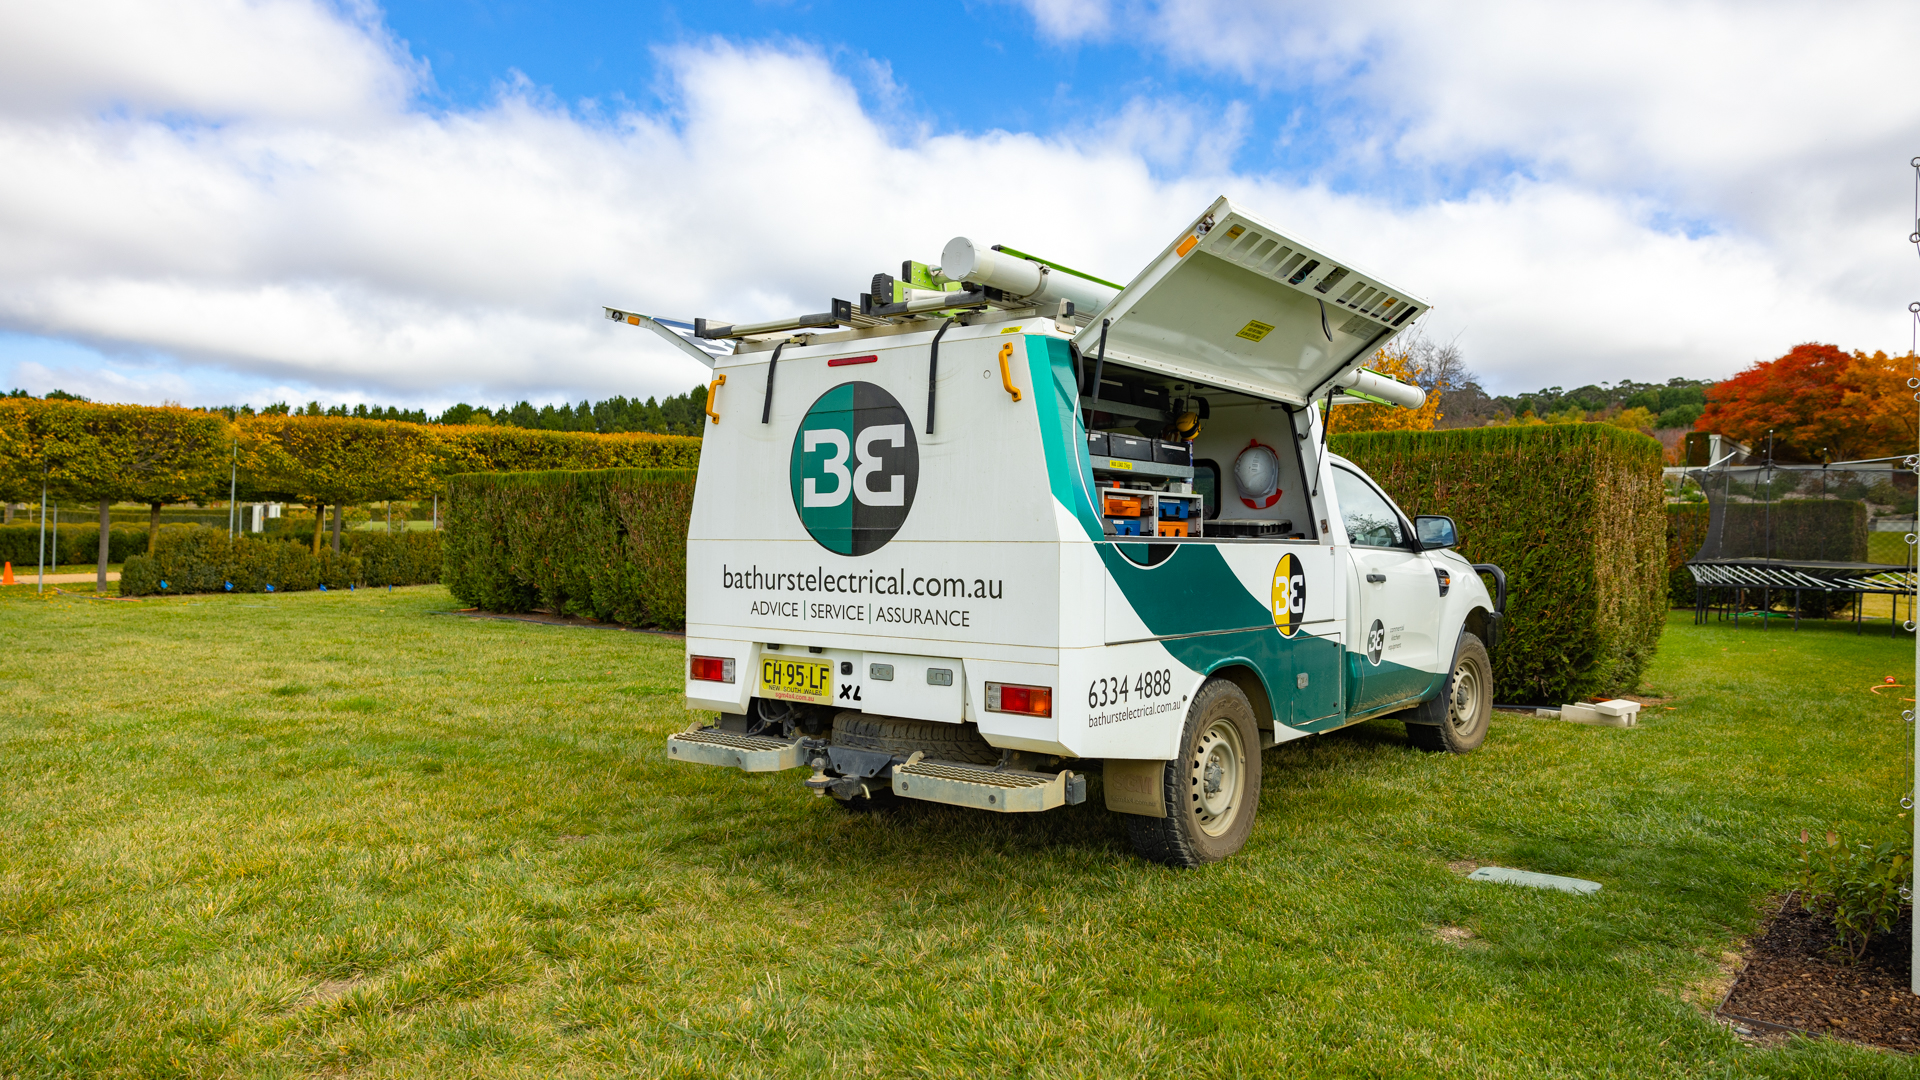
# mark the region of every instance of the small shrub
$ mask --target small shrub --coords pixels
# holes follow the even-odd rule
[[[232,539],[224,530],[201,526],[163,527],[153,556],[138,555],[128,559],[122,570],[120,593],[127,596],[230,591],[240,592],[301,591],[318,587],[343,588],[361,581],[361,563],[351,553],[337,554],[326,548],[317,557],[301,545],[244,536]]]
[[[152,556],[136,555],[127,559],[123,566],[119,583],[120,596],[138,596],[149,595],[159,592],[160,575],[157,562]]]
[[[1835,949],[1845,954],[1852,963],[1864,957],[1873,935],[1891,930],[1904,905],[1900,892],[1912,876],[1913,847],[1911,835],[1876,843],[1844,844],[1836,832],[1826,832],[1824,846],[1813,841],[1806,830],[1802,830],[1798,847],[1800,870],[1799,895],[1803,909],[1827,916],[1835,926]]]
[[[409,531],[399,532],[355,531],[348,540],[348,552],[360,561],[363,576],[362,583],[373,587],[437,583],[441,577],[443,550],[441,533],[433,531]]]

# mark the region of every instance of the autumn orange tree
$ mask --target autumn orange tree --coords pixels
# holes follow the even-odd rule
[[[1411,410],[1389,405],[1367,404],[1333,405],[1328,423],[1328,433],[1397,430],[1430,431],[1440,417],[1439,408],[1442,393],[1430,391],[1420,409]],[[1409,351],[1404,348],[1388,348],[1378,352],[1364,367],[1394,377],[1410,384],[1417,383],[1415,366]]]
[[[1759,363],[1712,387],[1696,430],[1724,434],[1758,449],[1772,431],[1776,455],[1810,461],[1839,461],[1898,455],[1915,449],[1915,403],[1905,381],[1915,375],[1920,357],[1844,351],[1830,344],[1801,343],[1779,358]]]

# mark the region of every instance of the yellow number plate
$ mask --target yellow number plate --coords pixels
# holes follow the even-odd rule
[[[831,704],[833,700],[833,663],[766,658],[762,660],[761,687],[763,696],[777,699]]]

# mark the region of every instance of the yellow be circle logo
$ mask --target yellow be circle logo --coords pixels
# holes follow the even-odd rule
[[[1291,637],[1304,620],[1306,600],[1306,581],[1301,563],[1292,553],[1281,556],[1274,572],[1271,593],[1271,609],[1275,624],[1284,636]]]

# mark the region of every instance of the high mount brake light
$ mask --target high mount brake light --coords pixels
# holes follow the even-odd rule
[[[1050,717],[1052,713],[1051,688],[987,682],[987,711],[1045,717]]]
[[[696,681],[705,681],[732,684],[735,680],[735,659],[728,657],[695,656],[690,656],[690,678]]]

